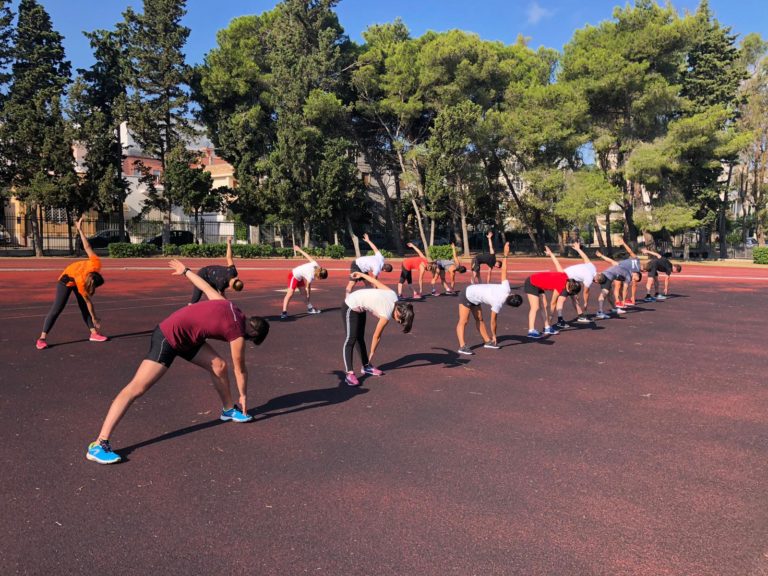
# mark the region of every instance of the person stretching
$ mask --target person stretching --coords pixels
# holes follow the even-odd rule
[[[600,251],[596,251],[596,255],[611,265],[610,267],[595,276],[595,282],[599,284],[602,289],[598,298],[598,312],[595,317],[598,319],[606,319],[610,318],[610,313],[614,313],[619,315],[627,313],[624,307],[619,305],[615,298],[615,294],[612,287],[614,281],[621,282],[628,284],[636,280],[640,276],[640,272],[631,273],[627,268],[618,265],[618,262],[604,255]],[[606,297],[613,306],[608,313],[604,312],[604,304]]]
[[[241,291],[244,286],[243,282],[238,278],[238,273],[233,261],[232,248],[232,237],[227,238],[226,261],[226,266],[216,265],[205,266],[198,270],[197,275],[205,281],[223,296],[226,289],[231,288],[236,291]],[[190,304],[193,304],[199,301],[203,294],[202,290],[194,286]]]
[[[622,238],[621,242],[623,247],[627,252],[628,258],[619,261],[618,265],[626,269],[632,274],[633,280],[628,284],[623,282],[617,283],[615,299],[617,300],[617,305],[621,307],[635,304],[636,292],[637,286],[642,278],[642,271],[639,259],[628,244]]]
[[[406,245],[417,253],[416,257],[405,258],[402,262],[401,275],[398,283],[397,294],[399,299],[405,299],[402,295],[402,290],[405,282],[411,286],[413,298],[421,298],[423,291],[423,278],[426,270],[428,270],[433,273],[436,269],[436,265],[429,262],[422,252],[414,244],[410,242]],[[414,269],[419,271],[419,291],[413,290],[412,286]]]
[[[283,302],[282,312],[280,318],[282,321],[288,318],[287,310],[288,304],[293,296],[296,289],[304,286],[307,305],[307,310],[309,314],[319,314],[321,310],[314,308],[310,301],[311,291],[311,283],[315,278],[326,279],[328,275],[327,269],[323,268],[312,258],[298,246],[294,246],[293,249],[298,252],[308,260],[308,263],[295,267],[288,276],[288,287]]]
[[[383,372],[370,364],[380,344],[381,336],[389,321],[393,320],[402,326],[404,334],[410,332],[414,318],[413,304],[399,302],[397,294],[387,286],[372,276],[356,271],[351,274],[355,280],[362,280],[375,287],[355,291],[346,295],[342,309],[342,313],[346,334],[343,350],[345,369],[345,383],[350,386],[358,386],[360,382],[355,375],[353,361],[353,351],[357,345],[363,365],[361,375],[382,376]],[[368,311],[378,319],[372,338],[369,356],[365,343],[365,326]]]
[[[547,305],[546,296],[546,291],[553,291],[552,298],[557,299],[564,292],[566,296],[577,295],[581,289],[581,284],[578,280],[569,278],[549,247],[545,247],[545,252],[555,264],[557,272],[542,272],[533,274],[526,279],[524,285],[524,291],[527,295],[530,307],[529,312],[529,321],[528,338],[539,338],[543,335],[535,327],[537,313],[540,311],[544,322],[544,329],[543,334],[550,335],[555,335],[560,332],[550,325],[550,309]]]
[[[361,272],[377,279],[382,271],[391,272],[393,268],[391,264],[385,262],[384,257],[378,249],[370,239],[367,234],[363,234],[363,239],[373,250],[374,254],[370,256],[363,256],[353,261],[350,268],[350,280],[347,285],[346,290],[347,294],[351,292],[357,282],[362,281],[361,279],[355,279],[351,277],[354,272]]]
[[[502,280],[500,284],[472,284],[462,291],[458,310],[459,316],[456,331],[459,344],[458,353],[466,355],[474,354],[465,341],[465,329],[471,313],[475,320],[475,326],[483,339],[485,348],[498,349],[497,338],[497,317],[505,304],[514,307],[519,307],[522,303],[522,297],[517,294],[512,294],[510,284],[507,278],[507,259],[509,251],[509,242],[504,245],[504,256],[501,269]],[[491,333],[487,331],[482,314],[481,304],[488,304],[491,308],[490,323]]]
[[[438,278],[439,278],[445,294],[450,295],[455,294],[455,278],[456,272],[464,274],[467,269],[461,263],[458,257],[455,244],[451,243],[453,260],[437,260],[435,264],[437,268],[432,277],[432,295],[437,296],[441,294],[435,290],[435,284]]]
[[[486,278],[486,283],[490,284],[493,268],[497,268],[501,267],[501,263],[497,261],[495,254],[493,243],[493,232],[489,231],[486,235],[489,246],[489,254],[481,253],[474,256],[471,262],[471,268],[472,272],[471,283],[478,283],[481,281],[480,276],[481,265],[484,264],[488,267]]]
[[[682,265],[674,264],[668,259],[655,252],[642,248],[641,253],[655,257],[649,259],[643,266],[648,273],[647,286],[647,294],[644,300],[646,302],[654,302],[657,300],[665,300],[669,294],[669,283],[672,272],[680,273],[682,269]],[[663,293],[659,294],[659,283],[658,274],[659,270],[665,274]]]
[[[82,229],[83,215],[74,223],[78,232],[88,259],[76,262],[67,266],[59,277],[57,282],[54,301],[45,319],[42,331],[36,342],[36,348],[40,350],[48,348],[47,336],[69,300],[70,294],[74,292],[83,319],[90,332],[89,340],[93,342],[103,342],[109,340],[99,332],[101,325],[93,304],[92,299],[97,287],[103,285],[104,279],[99,272],[101,268],[101,261],[91,247]]]
[[[89,445],[86,454],[86,459],[102,464],[115,464],[122,458],[112,450],[110,439],[115,429],[134,401],[148,391],[167,372],[174,360],[178,356],[202,368],[208,372],[222,404],[222,410],[219,417],[221,421],[247,422],[253,419],[247,413],[248,372],[245,360],[245,341],[249,340],[259,346],[269,333],[269,323],[258,315],[246,318],[241,310],[178,260],[170,260],[169,265],[174,271],[173,275],[184,276],[207,296],[208,300],[187,306],[173,313],[159,324],[152,333],[149,353],[140,365],[132,379],[114,398],[96,440]],[[206,340],[221,340],[229,343],[234,373],[239,396],[239,406],[233,403],[226,361],[208,344]]]
[[[577,312],[578,316],[576,321],[580,323],[591,323],[587,316],[589,289],[597,273],[595,266],[581,248],[580,243],[576,242],[570,246],[582,257],[583,263],[567,267],[563,270],[569,278],[577,280],[582,283],[582,288],[581,292],[583,300],[583,305],[580,305],[578,297],[573,295],[569,296],[566,292],[561,292],[558,296],[556,302],[556,308],[558,320],[555,326],[558,329],[563,329],[568,327],[568,323],[563,319],[563,310],[566,300],[570,298]]]

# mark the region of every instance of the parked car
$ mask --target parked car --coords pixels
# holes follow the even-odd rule
[[[758,242],[759,241],[755,238],[747,238],[746,243],[746,247],[755,247],[759,245]]]
[[[170,230],[170,244],[178,246],[195,243],[194,235],[191,231],[183,230]],[[162,233],[158,235],[144,240],[144,243],[152,244],[158,248],[161,248],[163,244],[163,236]]]
[[[88,241],[91,247],[95,249],[100,248],[106,248],[109,244],[121,242],[131,242],[130,237],[126,231],[122,237],[120,235],[119,229],[106,229],[88,237]],[[78,237],[76,241],[76,248],[81,251],[82,248],[82,240]]]
[[[13,243],[13,238],[4,225],[0,224],[0,245],[9,245]]]

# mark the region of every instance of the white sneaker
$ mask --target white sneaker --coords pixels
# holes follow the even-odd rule
[[[610,317],[609,315],[602,312],[600,312],[595,315],[596,320],[597,319],[601,319],[601,320],[605,319],[609,319]]]

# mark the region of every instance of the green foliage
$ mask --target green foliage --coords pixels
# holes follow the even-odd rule
[[[449,245],[434,245],[429,247],[428,252],[428,258],[431,260],[436,260],[440,259],[451,260],[453,259],[453,248]]]
[[[274,254],[274,249],[272,245],[268,244],[234,244],[232,248],[233,250],[233,255],[242,258],[258,258],[269,257]]]
[[[157,248],[151,244],[113,243],[108,245],[108,253],[111,258],[133,258],[154,256],[158,254]]]
[[[674,234],[680,232],[693,229],[700,225],[700,221],[695,218],[695,208],[688,206],[670,204],[666,204],[655,208],[649,212],[638,212],[635,216],[635,220],[642,229],[651,232],[656,232],[664,230]]]
[[[754,247],[753,250],[753,262],[757,264],[768,264],[768,247]]]
[[[181,256],[181,251],[180,246],[175,245],[170,243],[162,245],[162,252],[163,256]]]
[[[275,252],[276,256],[280,258],[290,259],[295,257],[293,249],[288,247],[276,247]]]
[[[325,256],[334,259],[342,259],[345,255],[345,250],[344,246],[338,244],[334,244],[326,247]]]
[[[379,251],[385,259],[389,259],[397,257],[395,255],[395,254],[388,250],[379,248]],[[373,250],[368,250],[366,253],[367,256],[371,256],[375,254]]]
[[[179,247],[180,249],[181,256],[187,257],[204,258],[223,258],[226,253],[226,244],[186,244]]]
[[[584,169],[575,172],[567,177],[565,181],[565,192],[560,200],[555,205],[555,214],[568,221],[582,226],[593,223],[596,216],[605,214],[611,204],[621,199],[621,191],[606,179],[605,175],[599,170]]]

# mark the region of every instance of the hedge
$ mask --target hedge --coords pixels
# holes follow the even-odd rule
[[[753,248],[753,262],[757,264],[768,264],[768,247],[762,246],[764,247],[757,247]]]
[[[435,245],[430,247],[428,251],[428,255],[430,260],[453,260],[453,253],[451,245]]]
[[[151,244],[113,243],[108,245],[108,252],[110,257],[115,258],[129,258],[155,256],[158,253],[157,248]]]
[[[161,252],[163,256],[181,256],[189,258],[224,258],[226,254],[226,244],[187,244],[179,246],[170,245],[164,245]],[[247,259],[273,257],[292,258],[296,255],[291,247],[276,248],[269,244],[233,244],[233,256]],[[110,257],[117,258],[149,257],[157,255],[160,251],[152,244],[113,243],[108,246]],[[327,257],[335,259],[340,259],[344,257],[346,252],[344,246],[336,244],[323,248],[317,247],[306,250],[313,257]],[[385,257],[391,257],[391,253],[386,252]]]
[[[395,257],[394,253],[386,249],[379,249],[379,251],[385,259],[390,259]],[[368,250],[366,254],[367,256],[371,256],[375,254],[374,253],[373,250]]]

